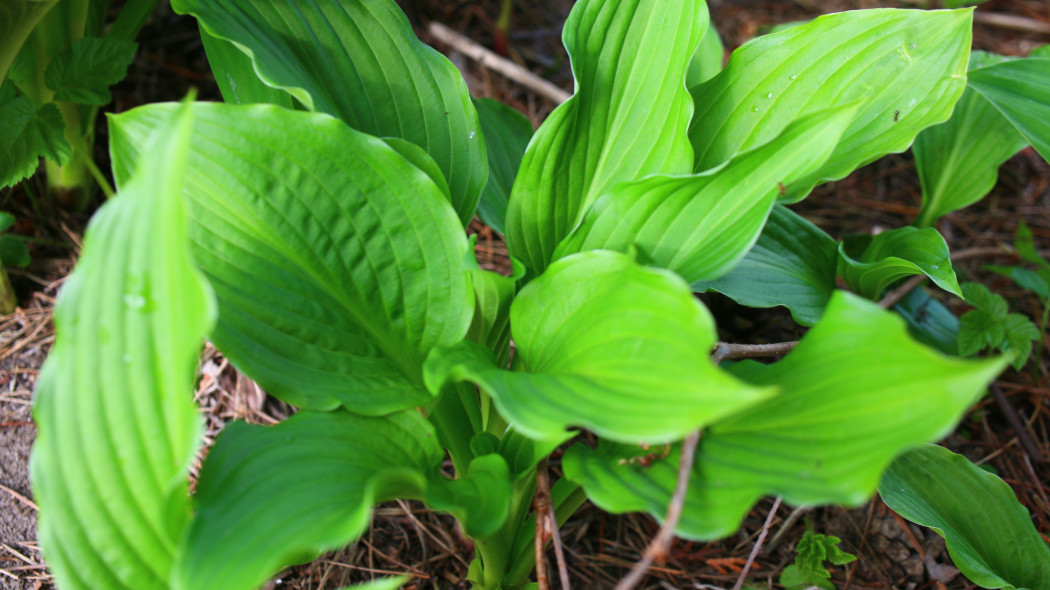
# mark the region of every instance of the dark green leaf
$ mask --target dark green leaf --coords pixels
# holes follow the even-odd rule
[[[835,289],[836,243],[828,234],[781,204],[773,208],[759,239],[741,262],[726,275],[714,281],[693,283],[693,289],[698,292],[717,291],[744,305],[752,307],[771,307],[782,305],[789,309],[795,321],[802,325],[811,326],[819,320],[827,303]]]
[[[966,302],[978,309],[987,313],[992,317],[1001,320],[1005,318],[1009,311],[1007,302],[1000,296],[991,292],[988,288],[979,283],[971,282],[966,282],[961,285],[962,296]]]
[[[1031,517],[1005,482],[964,458],[938,446],[926,445],[899,456],[883,476],[878,489],[882,499],[895,511],[909,520],[931,528],[945,538],[953,563],[969,579],[982,587],[1037,590],[1050,587],[1050,549],[1032,524]]]
[[[958,352],[962,356],[971,356],[987,348],[999,348],[1005,339],[1005,327],[1003,323],[1004,318],[995,317],[982,310],[971,310],[963,315],[960,319],[960,325],[957,337]]]
[[[256,75],[252,59],[239,48],[232,43],[211,35],[205,27],[201,26],[199,30],[209,64],[224,100],[236,104],[252,104],[256,103],[269,104],[293,108],[295,102],[291,94],[282,89],[268,86]]]
[[[1050,58],[1024,58],[1004,62],[973,70],[969,75],[969,85],[993,104],[1015,127],[1045,160],[1050,161]]]
[[[1023,288],[1032,292],[1044,299],[1050,299],[1050,283],[1042,276],[1037,272],[1027,269],[1015,266],[1006,266],[986,265],[981,268],[983,268],[1009,278]]]
[[[58,164],[66,163],[71,154],[71,149],[64,136],[64,124],[61,113],[54,104],[48,103],[38,109],[28,97],[20,97],[0,102],[0,188],[10,186],[32,175],[38,166],[40,157],[45,157]]]
[[[958,296],[962,296],[951,262],[948,247],[942,236],[933,228],[902,227],[872,236],[862,235],[846,236],[838,247],[838,273],[851,288],[867,298],[876,299],[891,285],[899,279],[912,275],[925,274],[939,287]]]
[[[485,148],[477,115],[460,72],[443,56],[417,40],[409,22],[393,0],[364,0],[336,3],[236,0],[218,3],[201,0],[175,0],[174,10],[195,15],[205,31],[216,38],[234,43],[252,58],[256,74],[268,86],[285,90],[309,110],[333,114],[355,129],[379,137],[399,137],[420,146],[437,162],[450,187],[453,206],[464,226],[473,218],[487,175]],[[237,61],[212,64],[213,68],[240,67]],[[225,70],[215,71],[216,79],[227,76]],[[234,71],[235,80],[245,75]]]
[[[137,44],[131,41],[109,38],[79,38],[69,48],[59,54],[49,63],[45,72],[45,82],[49,88],[55,92],[55,100],[96,105],[103,105],[111,101],[109,87],[124,78],[137,50]]]
[[[1036,325],[1023,315],[1011,313],[1007,317],[1003,326],[1005,334],[1002,352],[1011,352],[1015,355],[1012,364],[1015,369],[1019,370],[1025,365],[1032,350],[1033,342],[1039,340],[1042,336]]]
[[[196,259],[211,279],[219,299],[220,320],[212,339],[233,362],[271,393],[301,407],[326,410],[340,403],[362,414],[378,415],[431,401],[422,381],[421,363],[433,346],[456,343],[466,335],[475,305],[466,261],[471,253],[464,233],[440,186],[382,140],[357,132],[330,116],[263,105],[243,106],[202,102],[194,106],[198,123],[194,131],[186,190]],[[151,104],[110,119],[115,175],[120,181],[123,162],[142,147],[141,139],[171,107]]]
[[[12,64],[23,45],[37,24],[57,2],[57,0],[11,0],[0,3],[0,81],[5,80]]]
[[[10,213],[4,211],[0,211],[0,233],[4,232],[14,225],[16,218]]]
[[[1050,262],[1041,256],[1036,249],[1032,233],[1022,218],[1018,222],[1014,246],[1018,254],[1021,258],[1038,266],[1046,270],[1050,270]]]
[[[24,241],[11,236],[0,236],[0,260],[5,267],[23,268],[29,264],[31,260],[28,253],[28,249]]]
[[[910,334],[917,340],[946,354],[955,356],[959,354],[957,340],[959,329],[959,319],[941,303],[932,297],[923,288],[915,288],[892,309],[906,320]]]
[[[479,203],[478,215],[485,223],[498,232],[503,233],[508,201],[523,155],[533,133],[532,124],[523,114],[504,104],[488,98],[474,99],[484,136],[489,168],[489,177]]]
[[[186,475],[200,441],[201,423],[192,398],[197,355],[214,316],[214,304],[206,283],[193,266],[186,237],[181,190],[185,175],[192,111],[188,105],[171,111],[144,148],[144,156],[117,197],[102,206],[86,232],[83,256],[63,288],[55,312],[57,339],[38,382],[34,412],[39,431],[31,462],[32,487],[40,507],[39,544],[61,589],[167,590],[176,550],[191,515]]]

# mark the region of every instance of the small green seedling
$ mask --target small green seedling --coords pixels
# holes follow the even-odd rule
[[[25,242],[12,235],[4,234],[15,222],[14,216],[6,212],[0,212],[0,315],[5,315],[11,313],[17,305],[17,300],[6,269],[10,267],[22,268],[29,264],[30,260]]]
[[[796,546],[796,557],[794,563],[786,567],[780,575],[779,582],[787,590],[799,590],[815,586],[828,590],[834,590],[835,586],[830,581],[831,574],[824,564],[829,562],[834,565],[842,565],[855,561],[857,557],[842,550],[837,546],[841,541],[838,537],[816,534],[811,530],[807,530]]]
[[[1035,325],[1023,315],[1009,312],[1007,302],[1000,296],[991,292],[984,286],[978,283],[962,283],[962,290],[966,301],[975,307],[960,318],[960,327],[957,339],[960,355],[969,356],[986,349],[991,349],[1014,354],[1012,363],[1015,369],[1020,369],[1027,361],[1032,349],[1032,342],[1040,339],[1040,332]]]
[[[1042,312],[1039,322],[1038,334],[1045,334],[1050,316],[1050,262],[1040,255],[1035,247],[1032,233],[1023,220],[1019,222],[1014,245],[1017,254],[1024,260],[1036,266],[1035,270],[1030,269],[1019,266],[1004,266],[986,265],[984,268],[1011,279],[1018,285],[1036,295],[1039,299],[1042,306]],[[1037,365],[1041,355],[1042,347],[1036,347]]]

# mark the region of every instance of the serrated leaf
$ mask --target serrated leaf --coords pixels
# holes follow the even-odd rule
[[[187,472],[198,445],[201,425],[192,397],[197,354],[215,315],[207,284],[193,266],[186,237],[181,187],[185,174],[192,108],[170,109],[148,143],[134,173],[116,197],[101,208],[87,230],[82,258],[61,292],[55,311],[57,339],[38,381],[34,414],[40,429],[31,460],[32,485],[40,508],[40,545],[59,586],[65,589],[166,590],[175,552],[190,517]]]
[[[65,163],[71,155],[71,149],[64,136],[64,123],[61,114],[55,104],[49,103],[37,108],[29,97],[17,97],[0,103],[0,188],[11,186],[32,175],[38,167],[40,158],[45,157],[60,165]]]
[[[302,411],[274,427],[251,426],[237,421],[225,427],[204,463],[195,497],[197,512],[180,550],[174,585],[176,589],[220,588],[227,590],[254,589],[280,568],[317,553],[344,545],[361,534],[368,525],[371,505],[393,498],[428,498],[433,493],[442,509],[455,509],[474,533],[499,527],[505,517],[510,487],[505,463],[496,454],[475,462],[464,478],[450,481],[439,473],[444,454],[425,418],[413,409],[381,417],[366,417],[341,410],[330,412]],[[485,497],[476,492],[482,486],[490,493]]]
[[[1019,286],[1034,293],[1041,298],[1046,299],[1050,298],[1050,283],[1042,276],[1037,272],[1027,269],[1015,266],[984,265],[982,268],[1011,279]]]
[[[904,518],[930,528],[944,537],[954,565],[970,580],[984,588],[1014,588],[1041,589],[1050,585],[1050,550],[1033,525],[1027,510],[1018,501],[1010,487],[999,478],[975,465],[964,457],[934,445],[926,445],[899,456],[882,477],[878,490],[884,502]]]
[[[470,248],[456,217],[441,190],[430,177],[381,140],[357,132],[330,116],[263,105],[243,106],[204,102],[194,106],[196,120],[186,189],[195,257],[215,286],[221,315],[212,339],[234,364],[270,392],[302,408],[329,409],[341,403],[362,414],[377,415],[426,403],[432,398],[423,386],[421,365],[430,348],[461,341],[469,326],[475,303],[465,262]],[[141,148],[141,140],[171,106],[151,104],[110,119],[115,177],[122,179],[123,163]]]
[[[892,308],[908,323],[909,333],[917,340],[946,354],[954,356],[959,355],[957,337],[960,328],[958,318],[940,302],[932,297],[923,288],[916,288],[910,292]]]
[[[218,3],[201,0],[175,0],[173,9],[196,16],[206,33],[234,44],[251,57],[257,74],[266,85],[285,90],[309,110],[333,114],[355,129],[379,137],[399,137],[420,146],[437,162],[450,187],[453,206],[464,226],[474,215],[487,175],[485,148],[477,115],[459,71],[442,55],[417,40],[409,22],[393,0],[365,0],[339,3],[259,2],[240,0]],[[211,65],[237,67],[236,62]],[[216,71],[216,78],[226,77],[226,72]]]
[[[76,40],[64,51],[55,56],[48,64],[44,77],[46,85],[55,92],[55,100],[59,101],[98,105],[103,105],[111,101],[109,87],[124,78],[137,50],[137,44],[131,41],[109,38],[92,38],[84,37]]]
[[[872,299],[877,299],[888,287],[901,278],[925,273],[938,287],[958,296],[962,295],[955,273],[952,267],[948,247],[942,236],[933,228],[902,227],[873,236],[861,235],[846,236],[840,244],[837,271],[850,287],[863,296]]]
[[[519,431],[535,439],[561,438],[567,426],[580,425],[610,439],[629,442],[672,440],[772,394],[772,389],[746,387],[715,367],[708,356],[716,337],[713,318],[695,299],[686,284],[670,272],[642,267],[625,255],[609,251],[591,251],[560,260],[521,291],[511,307],[511,325],[520,371],[507,371],[497,366],[490,351],[471,342],[434,350],[425,367],[426,379],[432,391],[438,391],[446,381],[473,381],[494,398],[503,416]]]
[[[1045,160],[1050,161],[1050,58],[1023,58],[1004,62],[973,70],[969,75],[969,85],[995,106],[1014,126]]]
[[[822,577],[817,573],[802,570],[797,564],[789,564],[781,573],[777,582],[787,590],[804,590],[815,586],[827,590],[835,590],[835,586]],[[822,571],[827,574],[826,570]]]
[[[971,310],[963,315],[960,319],[959,331],[957,337],[958,352],[962,356],[971,356],[987,348],[998,348],[1005,339],[1005,328],[1001,319],[993,316],[982,310]]]
[[[966,282],[961,285],[962,296],[965,301],[974,307],[989,314],[990,316],[1000,320],[1005,318],[1009,310],[1008,305],[1005,300],[997,294],[992,293],[989,289],[982,284],[973,282]]]
[[[1012,365],[1017,371],[1025,365],[1032,350],[1033,342],[1039,340],[1042,335],[1036,325],[1023,315],[1011,313],[1007,316],[1003,326],[1005,334],[1002,348],[1003,352],[1011,352],[1015,354]]]
[[[678,176],[653,175],[637,181],[620,183],[598,198],[586,212],[580,224],[555,250],[554,259],[582,251],[600,249],[626,251],[635,247],[647,263],[671,270],[690,283],[718,278],[736,265],[755,242],[778,195],[784,187],[817,168],[824,162],[844,129],[851,122],[857,106],[853,104],[799,119],[774,140],[749,152],[737,156],[723,167],[700,175]]]
[[[775,205],[758,240],[742,261],[726,275],[716,280],[694,283],[692,288],[697,292],[718,291],[744,306],[764,308],[781,305],[787,308],[796,322],[809,327],[819,320],[835,288],[836,266],[836,242],[825,232],[784,206]]]
[[[856,506],[868,500],[882,472],[902,449],[945,436],[1006,363],[1006,359],[961,360],[941,355],[909,339],[902,319],[856,296],[837,291],[821,320],[783,361],[768,366],[748,361],[734,365],[734,373],[757,386],[777,386],[782,392],[708,426],[701,440],[677,534],[704,541],[733,534],[755,502],[764,495],[782,495],[785,501],[796,505],[837,504]],[[624,450],[600,445],[596,451],[579,444],[569,449],[562,460],[566,477],[582,485],[593,502],[610,512],[645,511],[662,519],[677,479],[678,447],[647,467],[624,460]]]
[[[554,110],[536,133],[524,157],[508,205],[506,234],[508,250],[534,274],[539,274],[550,264],[556,246],[569,234],[592,203],[617,182],[635,180],[654,173],[688,174],[692,153],[685,131],[693,108],[683,82],[688,63],[710,21],[705,3],[694,0],[631,0],[609,3],[588,0],[576,3],[565,25],[563,37],[576,81],[576,94]]]
[[[827,108],[861,99],[866,100],[850,128],[846,130],[828,161],[817,171],[789,187],[785,201],[801,200],[813,186],[825,180],[840,179],[856,168],[886,154],[905,150],[922,128],[947,120],[966,83],[966,66],[970,43],[971,11],[929,11],[881,9],[854,11],[822,16],[809,23],[752,40],[734,52],[725,70],[713,79],[690,90],[697,108],[690,126],[690,138],[695,150],[695,170],[707,170],[728,161],[735,154],[769,142],[796,118]]]
[[[491,228],[502,234],[506,218],[507,204],[525,150],[533,134],[532,123],[518,111],[498,101],[486,98],[474,99],[484,136],[489,168],[488,181],[482,193],[478,208],[478,216]]]
[[[912,148],[922,188],[922,207],[914,225],[927,228],[945,214],[976,202],[985,196],[995,186],[999,166],[1026,146],[1027,142],[993,105],[972,89],[966,88],[948,122],[928,128],[918,135]],[[1004,57],[975,50],[970,59],[970,70],[1002,61]]]

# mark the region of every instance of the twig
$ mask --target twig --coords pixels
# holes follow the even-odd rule
[[[701,434],[699,430],[687,436],[683,442],[681,450],[676,486],[669,504],[665,520],[643,554],[641,560],[637,562],[623,579],[616,585],[615,590],[631,590],[643,579],[653,562],[665,558],[683,509],[690,475],[692,470],[696,450]]]
[[[429,33],[439,41],[448,45],[485,67],[489,68],[551,100],[558,104],[566,101],[572,95],[559,87],[514,63],[481,46],[438,22],[432,21],[428,28]]]
[[[763,553],[768,554],[780,543],[785,535],[804,513],[810,510],[812,507],[800,506],[793,510],[781,525],[777,532],[763,550]]]
[[[6,486],[0,483],[0,489],[8,493],[14,498],[19,501],[23,503],[32,509],[39,512],[39,507],[31,500],[25,496]]]
[[[909,279],[900,286],[892,290],[883,297],[878,303],[879,307],[884,309],[888,309],[892,307],[916,288],[923,283],[927,279],[926,275],[918,275]]]
[[[993,383],[991,387],[994,396],[1001,410],[1012,428],[1016,434],[1018,440],[1026,454],[1035,462],[1043,462],[1044,459],[1041,452],[1032,440],[1019,417],[1002,390],[998,383]]]
[[[725,360],[738,359],[759,358],[782,355],[791,351],[798,344],[797,340],[785,342],[766,344],[739,344],[718,342],[712,355],[712,360],[717,364]]]
[[[567,565],[561,541],[555,512],[552,509],[548,511],[548,517],[551,535],[553,542],[558,570],[562,589],[565,590],[571,590]]]
[[[779,495],[775,500],[773,505],[764,523],[759,536],[732,590],[740,590],[753,563],[762,545],[771,525],[773,519],[780,505],[782,499]]]
[[[998,13],[978,11],[974,13],[974,20],[979,23],[986,24],[1003,28],[1027,32],[1050,34],[1050,24],[1041,22],[1033,19],[1012,15]]]

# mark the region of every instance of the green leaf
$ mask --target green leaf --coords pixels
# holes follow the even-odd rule
[[[1012,313],[1007,316],[1003,326],[1005,337],[1002,352],[1015,352],[1012,365],[1016,370],[1020,370],[1026,363],[1032,351],[1033,342],[1040,340],[1042,335],[1036,325],[1023,315]]]
[[[199,443],[201,424],[192,397],[197,355],[214,316],[214,306],[207,284],[192,265],[186,233],[181,192],[186,169],[192,109],[187,105],[171,110],[148,143],[135,172],[118,195],[99,210],[88,228],[82,258],[61,292],[55,311],[57,340],[38,381],[34,413],[39,430],[31,461],[32,486],[40,507],[40,545],[56,580],[63,589],[166,590],[177,546],[190,517],[187,472]]]
[[[724,46],[714,26],[709,26],[691,59],[686,74],[686,86],[691,87],[706,81],[718,74],[723,69],[724,59]]]
[[[1014,588],[1041,589],[1050,586],[1050,549],[1032,524],[1031,517],[1005,482],[963,457],[938,446],[926,445],[899,456],[884,475],[879,486],[879,493],[888,506],[906,519],[931,528],[944,537],[954,565],[971,581],[985,588]]]
[[[1045,160],[1050,161],[1050,58],[1024,58],[1004,62],[973,70],[969,75],[969,85],[995,106],[1014,126]]]
[[[945,123],[928,128],[918,135],[912,148],[922,188],[922,207],[914,225],[927,228],[945,214],[976,202],[985,196],[995,185],[999,166],[1027,145],[1025,140],[992,104],[971,88],[967,88],[957,104],[951,118]],[[971,69],[1002,61],[1004,57],[975,50],[969,59]]]
[[[941,355],[911,340],[900,317],[854,295],[837,291],[819,323],[784,360],[769,366],[747,361],[734,365],[734,373],[757,386],[777,386],[782,392],[710,425],[702,437],[677,534],[692,539],[713,539],[733,534],[755,502],[764,495],[782,495],[785,501],[796,505],[841,504],[856,506],[866,501],[875,488],[881,473],[899,452],[920,442],[936,440],[947,434],[989,383],[1005,367],[1006,359],[967,361]],[[662,519],[677,479],[678,447],[646,468],[625,458],[624,450],[600,445],[596,451],[579,444],[569,449],[562,460],[566,477],[582,485],[596,505],[610,512],[645,511]]]
[[[1011,279],[1021,287],[1034,293],[1042,299],[1050,299],[1050,283],[1042,276],[1037,272],[1027,269],[1015,266],[1007,266],[985,265],[982,268]]]
[[[38,167],[40,157],[45,157],[60,165],[66,162],[71,154],[71,149],[64,136],[64,124],[61,113],[54,104],[49,103],[37,108],[31,99],[23,96],[6,100],[0,101],[0,188],[11,186],[32,175]]]
[[[685,131],[693,108],[683,82],[687,66],[710,21],[705,3],[694,0],[628,0],[610,3],[588,0],[575,4],[562,33],[576,80],[576,94],[553,111],[535,135],[523,159],[508,205],[506,235],[508,248],[534,275],[542,272],[551,261],[556,246],[574,228],[590,205],[617,182],[639,179],[653,173],[678,174],[689,173],[692,154]]]
[[[11,213],[3,211],[0,211],[0,234],[6,231],[13,226],[17,219]]]
[[[912,275],[925,274],[939,287],[958,296],[962,296],[956,276],[952,267],[948,247],[941,235],[933,228],[902,227],[873,236],[861,235],[846,236],[838,247],[838,273],[852,289],[867,298],[876,299],[891,285],[899,279]]]
[[[240,0],[218,3],[201,0],[176,0],[172,5],[177,12],[193,14],[208,34],[236,45],[252,59],[256,73],[266,85],[285,90],[308,109],[335,115],[356,130],[380,137],[399,137],[422,147],[438,164],[450,186],[453,206],[464,227],[473,216],[486,181],[485,147],[478,118],[461,75],[445,57],[416,39],[409,22],[393,0],[365,0],[339,3],[259,2]],[[240,67],[237,61],[212,63],[216,78],[226,77],[225,67]],[[238,80],[244,75],[240,72],[231,73]]]
[[[1014,243],[1014,247],[1021,258],[1038,266],[1045,271],[1050,271],[1050,261],[1048,261],[1039,254],[1035,246],[1032,233],[1023,219],[1019,219]]]
[[[754,244],[781,188],[821,166],[857,108],[854,104],[799,119],[773,141],[734,158],[723,167],[700,175],[678,176],[653,175],[637,181],[620,183],[601,196],[586,212],[580,224],[555,250],[555,259],[580,251],[603,249],[623,251],[636,247],[647,263],[671,270],[690,283],[718,278],[734,267]]]
[[[506,371],[497,366],[491,352],[473,342],[434,350],[425,367],[426,381],[435,392],[447,381],[471,380],[495,399],[502,415],[518,430],[535,439],[559,438],[570,425],[582,426],[610,439],[627,442],[672,440],[772,394],[772,389],[746,387],[715,367],[708,356],[716,340],[714,321],[681,279],[667,271],[642,267],[625,255],[608,251],[592,251],[561,259],[521,291],[511,307],[511,324],[520,371]]]
[[[469,339],[484,345],[495,353],[498,366],[506,368],[510,355],[510,333],[509,310],[516,293],[516,279],[521,276],[505,277],[496,273],[479,269],[472,271],[472,280],[475,296],[475,310],[473,320],[468,335]]]
[[[470,246],[440,187],[385,142],[353,130],[331,116],[282,109],[267,105],[242,106],[205,102],[194,106],[196,117],[186,189],[196,259],[215,286],[221,316],[212,339],[234,364],[270,392],[302,408],[329,409],[341,403],[361,414],[377,415],[428,402],[432,398],[423,386],[421,365],[430,349],[462,340],[469,326],[475,305],[466,262]],[[110,118],[115,177],[121,180],[123,163],[142,147],[142,139],[172,106],[153,104]]]
[[[997,319],[1005,319],[1008,313],[1008,305],[1005,300],[997,294],[992,293],[989,289],[980,283],[970,282],[966,282],[961,285],[962,296],[966,302],[978,309],[987,313]]]
[[[1006,335],[1003,320],[981,310],[971,310],[963,315],[960,319],[960,325],[957,337],[958,352],[962,356],[971,356],[987,348],[999,348],[1004,341]]]
[[[489,168],[488,181],[481,195],[478,211],[479,217],[490,227],[499,233],[503,233],[508,201],[524,152],[533,134],[532,125],[528,118],[516,110],[498,101],[486,98],[474,99],[484,136]]]
[[[204,26],[200,26],[199,30],[208,61],[224,101],[236,104],[273,104],[293,109],[295,102],[292,95],[282,89],[269,86],[263,82],[255,72],[252,58],[235,44],[211,35]]]
[[[701,281],[691,285],[696,292],[718,291],[744,306],[764,308],[782,305],[789,309],[795,321],[802,325],[811,326],[819,320],[835,288],[836,243],[829,235],[797,214],[781,205],[775,205],[758,240],[742,261],[726,275],[713,281]]]
[[[26,243],[24,241],[11,236],[0,236],[0,261],[4,267],[25,268],[31,261]]]
[[[382,417],[366,417],[339,410],[331,412],[302,411],[276,426],[264,427],[235,422],[224,428],[204,463],[195,497],[197,512],[184,541],[176,568],[176,589],[219,588],[230,590],[255,588],[281,568],[328,549],[344,545],[366,530],[372,504],[395,498],[429,498],[432,493],[442,509],[456,509],[474,533],[479,523],[483,530],[499,527],[505,517],[510,487],[506,465],[496,454],[475,461],[466,477],[450,481],[439,473],[444,455],[428,422],[417,410],[407,410]],[[478,494],[484,488],[489,496]]]
[[[827,590],[835,590],[835,586],[826,579],[818,574],[807,571],[803,571],[801,567],[795,564],[789,564],[781,573],[777,582],[787,590],[803,590],[814,586]],[[826,570],[822,571],[827,574]]]
[[[811,22],[750,41],[733,53],[725,70],[710,81],[690,89],[697,108],[690,126],[690,138],[695,150],[695,171],[714,168],[741,152],[766,143],[781,133],[794,119],[823,109],[861,99],[866,101],[834,149],[834,153],[820,169],[788,187],[786,200],[798,201],[822,181],[842,178],[856,168],[890,153],[904,151],[923,128],[947,120],[966,83],[966,66],[970,45],[971,10],[934,11],[880,9],[844,12],[820,17]]]
[[[23,45],[38,23],[57,2],[57,0],[14,0],[3,2],[0,6],[0,81],[5,80],[11,66]]]
[[[111,101],[109,87],[124,78],[137,50],[137,44],[131,41],[108,38],[80,38],[73,42],[71,46],[51,60],[45,72],[45,84],[55,92],[55,100],[59,101],[98,105],[103,105]]]
[[[410,580],[408,576],[397,576],[399,577],[385,578],[342,588],[341,590],[397,590]]]
[[[960,328],[959,321],[951,311],[921,288],[915,288],[892,308],[908,323],[909,333],[918,341],[934,348],[945,354],[955,356],[959,355],[957,337]]]

